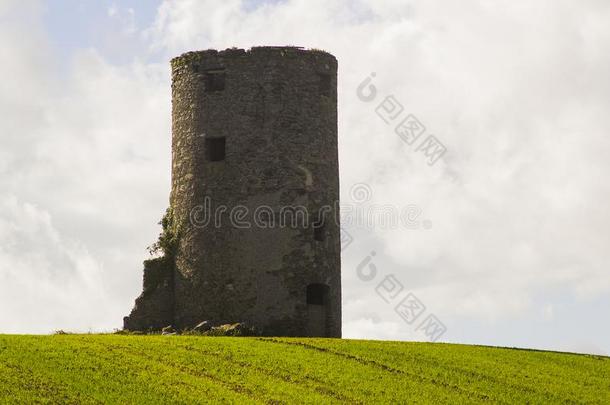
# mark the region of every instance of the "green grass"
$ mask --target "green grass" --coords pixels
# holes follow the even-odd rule
[[[511,403],[591,403],[610,404],[610,357],[460,345],[324,339],[244,338],[188,336],[88,335],[22,336],[0,335],[0,403],[173,403],[201,403],[210,402],[243,403],[474,403],[482,402]]]

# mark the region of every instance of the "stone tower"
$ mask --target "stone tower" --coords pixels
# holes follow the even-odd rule
[[[265,335],[341,337],[341,296],[338,157],[337,144],[337,61],[330,53],[293,47],[255,47],[249,50],[235,49],[189,52],[172,60],[172,188],[170,200],[174,223],[179,234],[175,257],[170,266],[145,261],[144,290],[130,316],[125,318],[125,329],[154,329],[171,324],[179,328],[191,327],[204,320],[215,322],[247,322],[259,328]]]

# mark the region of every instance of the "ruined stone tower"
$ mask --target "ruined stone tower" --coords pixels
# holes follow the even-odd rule
[[[204,320],[215,322],[247,322],[259,328],[265,335],[341,337],[340,236],[338,218],[339,187],[337,145],[337,61],[332,55],[322,51],[290,47],[255,47],[250,50],[235,49],[189,52],[172,60],[172,188],[170,202],[174,225],[179,235],[174,260],[169,264],[153,260],[145,262],[144,290],[130,316],[125,318],[125,329],[156,329],[171,324],[178,328],[189,328]]]

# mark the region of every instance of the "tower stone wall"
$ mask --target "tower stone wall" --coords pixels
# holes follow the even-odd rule
[[[189,52],[172,60],[172,186],[170,204],[179,236],[171,283],[164,284],[162,297],[170,288],[174,294],[164,302],[171,302],[172,323],[178,328],[189,328],[204,320],[215,322],[248,322],[269,335],[341,337],[341,296],[338,157],[337,150],[337,60],[327,52],[290,47],[256,47],[249,50],[235,49]],[[125,326],[147,327],[159,306],[140,297]]]

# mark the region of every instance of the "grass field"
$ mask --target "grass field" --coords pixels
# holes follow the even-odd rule
[[[484,402],[513,403],[591,403],[610,404],[610,358],[605,357],[460,345],[321,339],[251,338],[184,336],[74,335],[23,336],[0,335],[0,400],[4,403],[196,403],[212,402],[251,403],[473,403]]]

